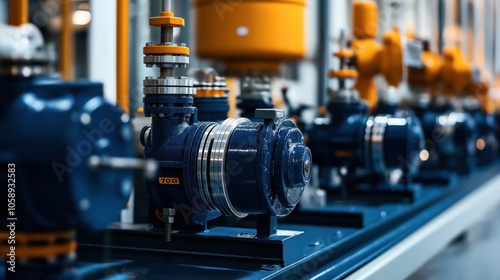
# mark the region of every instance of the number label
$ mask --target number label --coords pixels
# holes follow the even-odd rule
[[[179,179],[180,178],[163,177],[159,177],[158,180],[159,178],[159,183],[162,184],[173,184],[178,185],[180,184]]]

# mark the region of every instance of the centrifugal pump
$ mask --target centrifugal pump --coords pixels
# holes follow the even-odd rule
[[[368,175],[383,178],[386,173],[392,170],[400,170],[404,173],[402,178],[406,179],[418,169],[419,161],[419,154],[423,144],[423,133],[419,121],[413,117],[396,117],[389,115],[378,115],[372,116],[367,114],[367,106],[359,97],[357,91],[353,89],[353,81],[358,75],[357,71],[349,68],[349,60],[354,57],[354,53],[346,49],[342,49],[334,55],[341,60],[341,69],[337,71],[330,71],[329,77],[339,79],[339,90],[332,92],[328,106],[329,116],[315,119],[312,126],[308,131],[309,141],[309,146],[315,157],[315,163],[321,167],[328,167],[347,168],[347,174],[340,175],[358,174],[361,169]],[[371,180],[374,185],[388,183],[384,180]]]
[[[409,68],[409,84],[413,90],[430,92],[430,98],[429,102],[424,102],[423,94],[416,93],[412,108],[421,120],[425,135],[425,148],[421,153],[422,165],[418,180],[429,181],[435,181],[440,178],[445,181],[449,180],[449,172],[468,173],[476,164],[476,142],[478,138],[478,133],[476,121],[469,113],[453,105],[452,101],[457,101],[460,93],[470,81],[471,74],[470,69],[459,49],[451,47],[443,50],[443,60],[425,48],[422,54],[422,69]],[[442,86],[442,90],[439,90],[438,84]]]
[[[16,263],[16,273],[7,272],[8,279],[37,279],[41,277],[53,279],[74,279],[77,274],[64,269],[70,267],[76,256],[76,230],[86,230],[105,229],[109,223],[119,220],[120,211],[125,207],[132,189],[132,172],[122,169],[110,168],[117,162],[130,164],[125,158],[133,155],[131,127],[128,116],[118,108],[103,99],[103,84],[83,81],[67,82],[51,77],[53,65],[50,54],[44,47],[42,34],[34,25],[26,24],[17,27],[0,25],[2,36],[0,40],[0,84],[2,88],[2,101],[0,105],[0,128],[3,132],[0,138],[0,165],[5,166],[0,173],[5,179],[2,190],[6,196],[0,216],[5,224],[0,233],[0,253]]]
[[[158,46],[148,43],[144,49],[144,63],[160,67],[160,74],[159,78],[147,77],[144,81],[144,114],[152,119],[151,126],[146,126],[140,135],[145,147],[145,157],[157,160],[160,166],[158,177],[146,183],[152,205],[162,213],[166,229],[166,239],[170,241],[172,224],[177,228],[182,229],[205,230],[207,221],[222,215],[244,217],[251,213],[267,217],[286,216],[293,210],[311,176],[311,153],[305,145],[302,134],[291,120],[284,118],[283,110],[263,109],[254,112],[264,122],[253,122],[245,118],[229,118],[221,123],[207,122],[198,122],[196,118],[196,109],[193,105],[193,97],[196,93],[192,80],[186,77],[174,78],[173,73],[175,67],[185,67],[189,61],[189,49],[183,45],[178,46],[172,43],[172,27],[184,26],[184,19],[174,17],[174,13],[165,11],[158,17],[150,18],[150,24],[161,26],[162,42]],[[185,216],[186,208],[191,215]]]

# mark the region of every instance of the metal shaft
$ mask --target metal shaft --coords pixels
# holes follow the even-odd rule
[[[100,157],[95,155],[89,157],[88,163],[91,168],[99,168],[103,167],[119,169],[130,169],[143,170],[148,173],[157,171],[159,166],[157,162],[153,160],[148,160],[133,158],[111,157]]]
[[[173,43],[173,27],[161,27],[161,43],[166,43],[168,42]]]
[[[163,12],[171,12],[172,10],[172,1],[170,0],[162,0],[162,8]]]

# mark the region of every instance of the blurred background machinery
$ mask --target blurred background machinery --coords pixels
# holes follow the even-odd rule
[[[9,200],[0,216],[6,224],[0,229],[1,279],[163,279],[169,277],[279,279],[369,279],[406,278],[500,201],[499,182],[500,95],[497,82],[500,71],[500,4],[486,0],[349,0],[195,1],[145,0],[0,0],[0,86],[4,100],[0,106],[0,163],[7,168],[0,173],[10,180],[4,189]],[[9,274],[8,261],[15,259],[17,274]],[[12,231],[16,236],[15,249],[11,248]],[[6,226],[15,221],[15,230]]]

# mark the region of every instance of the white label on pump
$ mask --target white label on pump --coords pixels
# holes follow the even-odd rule
[[[419,41],[408,41],[406,42],[406,46],[404,49],[404,61],[405,65],[410,67],[422,69],[423,67],[422,55],[424,47],[423,46],[423,42]]]

